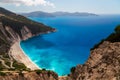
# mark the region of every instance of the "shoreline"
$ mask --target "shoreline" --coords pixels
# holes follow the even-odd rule
[[[28,37],[21,40],[20,37],[18,40],[14,41],[10,48],[9,53],[10,57],[11,56],[17,61],[24,64],[26,67],[32,69],[30,70],[34,70],[41,69],[38,65],[33,62],[26,54],[21,47],[20,44],[21,41],[29,40],[29,39],[43,34],[47,34],[57,31],[55,30],[51,31],[48,31],[44,33],[40,33],[36,35],[32,35],[26,36]]]
[[[20,45],[21,40],[19,43],[19,46],[24,55],[35,65],[38,69],[42,69],[38,66],[37,67],[37,63],[36,65],[29,57],[29,56],[25,55],[27,54],[25,53]]]
[[[10,55],[16,60],[21,63],[23,63],[26,67],[31,69],[32,70],[42,69],[36,65],[25,53],[21,47],[20,45],[20,41],[16,41],[16,43],[15,41],[11,47],[10,51]]]

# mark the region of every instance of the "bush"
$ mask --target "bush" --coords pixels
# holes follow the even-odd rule
[[[0,61],[0,71],[4,69],[4,67],[1,63]]]
[[[108,37],[106,40],[112,42],[119,42],[120,40],[120,25],[119,25],[115,28],[115,32],[113,33],[109,36]]]
[[[10,66],[12,64],[8,61],[7,61],[4,63],[8,66]]]
[[[38,75],[43,72],[41,71],[43,70],[35,70],[35,71]]]
[[[51,73],[51,71],[49,69],[47,75],[48,73],[48,77],[50,77]]]
[[[43,67],[42,71],[46,71],[45,67],[44,69]]]
[[[0,76],[6,76],[6,73],[2,72],[0,72]]]
[[[95,44],[93,48],[89,49],[91,50],[95,50],[94,49],[99,47],[99,45],[103,43],[105,40],[104,39],[102,40],[97,44]]]
[[[14,66],[16,70],[26,70],[27,68],[23,63],[19,63],[16,61],[14,61],[13,66],[13,68]]]
[[[71,73],[74,73],[76,68],[74,67],[71,68]]]
[[[91,50],[95,50],[94,49],[99,47],[99,45],[103,43],[105,41],[116,42],[120,42],[120,25],[119,25],[115,28],[115,32],[110,35],[105,39],[101,40],[102,41],[97,44],[93,46],[95,47],[91,48]]]
[[[117,33],[120,33],[120,25],[118,25],[115,29],[116,34]]]
[[[21,70],[19,73],[19,75],[23,77],[24,75]]]

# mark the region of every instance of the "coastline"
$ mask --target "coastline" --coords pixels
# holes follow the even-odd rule
[[[32,70],[42,69],[34,63],[25,53],[21,47],[20,44],[21,41],[27,40],[34,37],[44,34],[49,34],[53,32],[56,32],[56,29],[52,30],[54,31],[49,31],[42,33],[40,33],[36,35],[28,34],[26,38],[25,36],[22,40],[19,38],[13,42],[13,45],[12,43],[11,47],[9,51],[9,55],[11,56],[17,61],[24,64],[26,67],[31,69]]]
[[[40,68],[28,57],[22,49],[20,45],[20,41],[16,41],[11,47],[10,51],[10,55],[16,60],[21,63],[23,63],[26,67],[31,69],[32,70],[42,69]]]

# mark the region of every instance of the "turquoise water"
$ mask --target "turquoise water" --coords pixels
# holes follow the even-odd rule
[[[45,18],[41,18],[31,17],[30,19],[40,22],[53,27],[57,29],[57,32],[48,34],[46,34],[31,38],[31,39],[21,42],[21,46],[25,53],[31,58],[33,62],[37,64],[39,67],[48,69],[52,70],[56,72],[61,76],[61,75],[65,75],[70,73],[70,68],[77,65],[78,64],[84,64],[87,60],[89,56],[90,52],[90,49],[101,40],[105,38],[111,33],[112,33],[116,25],[120,24],[120,20],[119,15],[102,15],[100,16],[82,17],[63,17]]]

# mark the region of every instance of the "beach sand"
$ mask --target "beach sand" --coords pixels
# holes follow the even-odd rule
[[[32,70],[41,69],[33,62],[32,61],[26,54],[25,54],[20,46],[20,41],[16,41],[11,47],[10,51],[10,55],[16,60],[19,62],[23,63],[26,67],[31,69]]]

